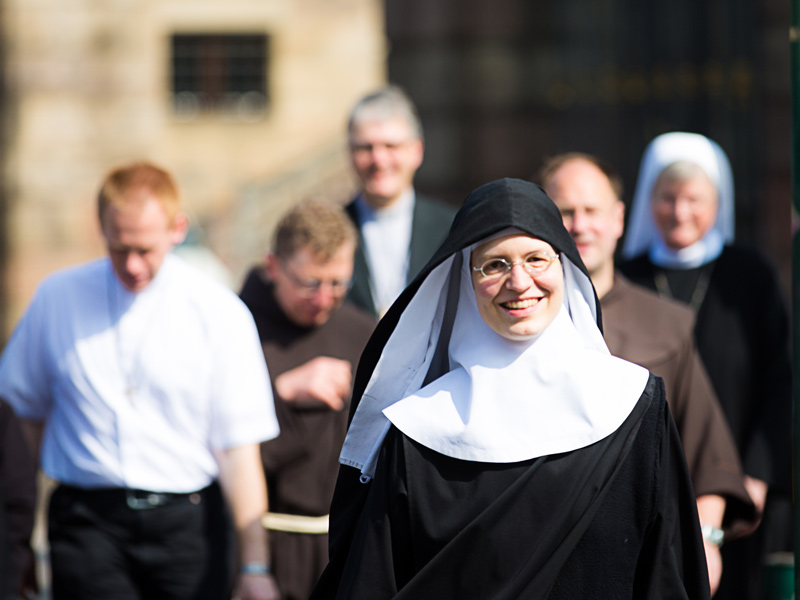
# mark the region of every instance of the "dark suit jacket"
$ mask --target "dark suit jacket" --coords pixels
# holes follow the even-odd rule
[[[457,210],[437,200],[417,194],[413,211],[410,247],[409,268],[406,282],[410,282],[424,266],[446,237]],[[378,316],[373,300],[368,269],[355,199],[344,208],[359,230],[359,245],[355,255],[353,283],[348,295],[348,300],[373,315]]]

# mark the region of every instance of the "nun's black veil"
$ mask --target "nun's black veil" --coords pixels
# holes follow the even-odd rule
[[[430,272],[453,254],[498,232],[511,227],[519,229],[547,242],[558,252],[565,254],[589,279],[589,275],[570,235],[564,227],[560,213],[554,203],[538,185],[518,179],[506,178],[483,185],[476,189],[467,197],[453,222],[449,234],[435,254],[419,274],[407,287],[380,322],[363,353],[357,370],[350,413],[351,420],[386,342],[396,326],[404,310]],[[599,301],[595,295],[596,323],[602,332]]]

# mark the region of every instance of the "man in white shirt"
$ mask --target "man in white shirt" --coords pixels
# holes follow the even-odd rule
[[[237,535],[240,570],[235,589],[240,599],[274,600],[278,594],[268,566],[267,545],[259,519],[266,509],[266,491],[259,453],[259,442],[276,437],[278,430],[268,377],[252,316],[234,294],[169,253],[184,238],[189,221],[181,211],[177,187],[168,172],[147,163],[137,163],[112,170],[102,184],[98,201],[99,218],[109,257],[54,273],[42,283],[0,358],[0,397],[8,401],[22,418],[45,473],[60,484],[50,500],[49,523],[53,600],[77,598],[127,598],[221,599],[229,597],[231,580],[223,542],[226,528],[222,496],[226,500]]]
[[[345,209],[359,230],[360,242],[355,256],[353,284],[348,297],[350,301],[376,316],[382,316],[409,282],[423,267],[447,235],[456,210],[436,200],[415,194],[413,179],[423,160],[424,146],[422,127],[416,108],[406,94],[396,86],[390,86],[363,97],[351,111],[348,127],[351,161],[361,184],[361,191]]]

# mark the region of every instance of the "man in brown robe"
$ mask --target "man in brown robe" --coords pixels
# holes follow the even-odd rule
[[[270,530],[271,566],[283,600],[307,599],[328,560],[327,515],[338,471],[338,457],[346,432],[352,372],[375,325],[373,318],[352,305],[343,303],[352,275],[357,232],[342,208],[323,202],[303,202],[288,213],[277,226],[273,248],[264,265],[254,268],[248,276],[240,296],[253,313],[272,380],[276,411],[281,428],[280,436],[260,446],[268,485],[270,510],[264,522]]]
[[[601,302],[605,338],[612,354],[644,366],[664,380],[668,403],[677,423],[695,489],[707,556],[712,593],[718,584],[722,568],[719,546],[722,541],[723,519],[730,533],[748,526],[754,521],[754,508],[744,487],[741,465],[729,428],[695,348],[693,339],[694,315],[689,308],[661,299],[655,294],[630,282],[614,269],[614,251],[623,232],[624,206],[620,199],[622,182],[610,168],[593,156],[576,153],[555,156],[544,165],[540,177],[541,184],[560,209],[566,227],[573,237]]]

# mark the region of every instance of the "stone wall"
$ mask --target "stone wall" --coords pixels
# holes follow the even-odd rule
[[[386,45],[383,27],[383,3],[377,0],[115,0],[99,3],[91,0],[6,0],[4,7],[7,96],[4,117],[6,133],[4,184],[8,207],[6,226],[8,251],[5,308],[7,326],[14,322],[44,275],[59,268],[103,253],[93,206],[98,184],[109,167],[140,158],[154,161],[174,172],[196,225],[201,225],[212,248],[236,273],[243,268],[230,240],[240,235],[231,226],[235,205],[245,191],[300,171],[310,178],[315,158],[343,145],[347,110],[358,97],[385,81]],[[254,117],[227,112],[204,114],[188,120],[175,116],[170,99],[170,36],[175,33],[239,33],[265,33],[269,38],[268,84],[270,93],[266,113]]]

